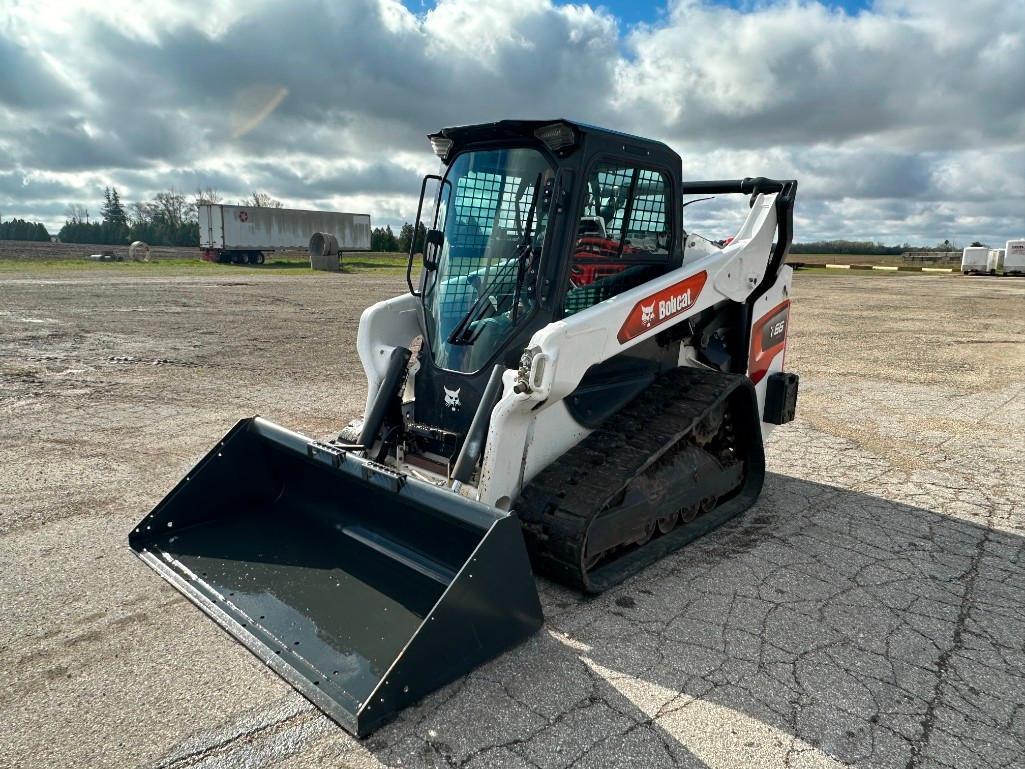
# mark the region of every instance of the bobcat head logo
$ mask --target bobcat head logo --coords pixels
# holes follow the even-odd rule
[[[461,388],[451,390],[443,386],[444,394],[444,405],[452,411],[455,412],[460,408],[461,404],[460,398],[459,396]]]
[[[654,310],[655,302],[647,306],[641,305],[641,323],[646,327],[650,327],[654,319]]]

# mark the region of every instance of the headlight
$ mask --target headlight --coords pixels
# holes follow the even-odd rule
[[[576,136],[572,127],[563,122],[559,122],[543,126],[535,130],[534,134],[536,138],[543,142],[553,152],[573,145],[576,141]]]
[[[439,135],[433,135],[429,137],[433,151],[444,163],[454,144],[452,139]]]

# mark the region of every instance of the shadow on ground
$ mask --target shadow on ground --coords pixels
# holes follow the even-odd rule
[[[1025,754],[1025,619],[1020,600],[1025,584],[1025,539],[981,525],[866,494],[770,473],[762,500],[749,513],[597,599],[586,599],[546,582],[540,582],[547,624],[532,640],[406,711],[360,745],[305,705],[275,717],[254,713],[203,738],[204,748],[194,738],[165,757],[160,766],[197,766],[269,764],[290,755],[289,767],[350,760],[359,766],[554,767],[692,767],[1011,766]]]

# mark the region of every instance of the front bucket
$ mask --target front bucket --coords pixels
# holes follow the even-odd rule
[[[542,614],[518,521],[509,515],[257,418],[241,420],[132,532],[128,543],[143,560],[349,732],[361,738],[404,707],[524,640],[541,626]]]

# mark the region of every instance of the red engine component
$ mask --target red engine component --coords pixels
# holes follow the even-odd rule
[[[623,271],[631,265],[620,261],[620,241],[606,238],[596,234],[578,237],[571,267],[571,280],[577,286],[588,285],[600,279]],[[622,255],[639,252],[638,248],[628,244],[623,246]]]

